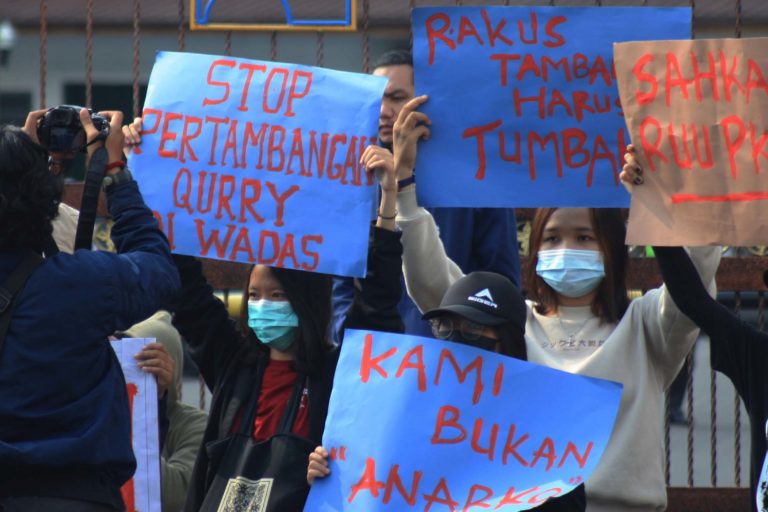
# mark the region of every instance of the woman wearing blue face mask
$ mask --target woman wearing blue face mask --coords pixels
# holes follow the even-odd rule
[[[537,210],[532,225],[525,289],[528,295],[525,340],[529,361],[571,372],[621,382],[624,387],[619,411],[610,442],[596,470],[586,483],[588,511],[654,511],[666,508],[666,485],[664,480],[662,438],[664,392],[676,375],[698,334],[698,328],[679,311],[664,287],[652,290],[636,300],[629,301],[625,283],[627,256],[624,221],[619,209],[551,208]],[[404,274],[409,294],[422,312],[435,308],[450,285],[462,276],[461,270],[446,256],[431,216],[416,203],[415,184],[400,190],[398,197],[398,224],[402,230]],[[394,153],[399,180],[412,176],[418,137],[413,128],[430,121],[415,109],[427,99],[415,98],[403,108],[394,130]],[[720,253],[719,248],[701,248],[690,250],[702,280],[712,293]]]
[[[206,383],[213,393],[208,425],[195,465],[184,511],[233,510],[234,503],[245,501],[253,506],[263,498],[268,507],[257,510],[288,512],[301,511],[309,488],[305,480],[306,460],[313,448],[321,442],[339,349],[330,342],[329,327],[331,316],[331,276],[256,264],[249,273],[238,325],[231,321],[225,307],[214,295],[202,272],[201,264],[195,258],[175,256],[182,283],[182,292],[175,308],[174,324],[185,339]],[[356,296],[344,327],[394,332],[404,330],[396,307],[400,298],[401,248],[394,221],[397,184],[391,169],[389,173],[380,173],[382,197],[376,226],[372,229],[368,257],[368,276],[356,283]],[[366,153],[361,162],[368,168],[377,167],[375,157]],[[259,472],[270,477],[253,477]]]

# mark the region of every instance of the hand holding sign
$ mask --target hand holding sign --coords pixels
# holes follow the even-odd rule
[[[395,170],[393,153],[385,148],[375,145],[369,145],[364,151],[360,161],[367,173],[374,174],[380,185],[383,191],[397,191],[397,176]]]
[[[330,474],[330,470],[328,466],[329,453],[324,447],[318,446],[309,456],[309,460],[307,478],[308,485],[312,485],[316,478],[324,478]]]
[[[625,164],[620,175],[620,178],[624,184],[628,187],[631,193],[631,185],[641,185],[644,183],[643,170],[638,161],[637,160],[634,146],[630,144],[627,147],[627,151],[624,156]]]
[[[122,129],[124,137],[124,153],[127,158],[130,154],[132,149],[138,145],[141,141],[142,122],[143,122],[141,117],[136,117],[131,124],[122,126]]]
[[[138,367],[143,371],[156,377],[157,381],[157,387],[158,399],[162,398],[165,394],[169,387],[173,382],[173,375],[175,367],[175,363],[168,351],[161,343],[153,342],[143,346],[140,352],[134,356],[137,361]]]
[[[393,149],[395,157],[395,163],[399,179],[404,179],[412,175],[416,161],[418,140],[428,140],[431,133],[430,128],[431,122],[430,117],[416,109],[428,101],[428,96],[421,95],[407,102],[400,112],[393,128]]]

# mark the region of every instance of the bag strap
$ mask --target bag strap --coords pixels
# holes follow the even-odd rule
[[[286,434],[291,433],[293,425],[297,416],[306,382],[306,377],[300,376],[296,381],[292,395],[287,405],[278,428],[277,433],[282,434]]]
[[[238,434],[250,437],[252,434],[253,427],[255,420],[260,392],[266,367],[269,361],[268,357],[261,357],[258,362],[256,373],[256,385],[250,391],[248,401],[245,406],[237,433]]]
[[[19,291],[22,290],[28,279],[34,271],[43,261],[42,256],[32,251],[28,251],[9,276],[0,288],[0,354],[2,349],[13,312],[16,306],[15,299]]]
[[[104,148],[99,148],[92,156],[90,160],[83,190],[83,193],[77,226],[75,242],[75,250],[82,249],[91,249],[96,216],[97,216],[98,202],[101,186],[106,170],[108,155]]]

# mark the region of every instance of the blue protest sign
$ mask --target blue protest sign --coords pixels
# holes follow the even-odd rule
[[[330,475],[314,482],[304,510],[315,512],[366,511],[422,511],[441,504],[440,510],[489,509],[507,511],[527,510],[551,497],[565,494],[590,476],[608,443],[621,396],[621,384],[570,374],[467,346],[420,337],[350,330],[346,332],[335,377],[323,441],[330,454]]]
[[[630,198],[618,181],[628,137],[623,119],[612,58],[612,45],[615,41],[689,38],[691,12],[689,8],[556,7],[448,7],[413,9],[415,93],[431,97],[422,109],[432,120],[430,140],[420,143],[416,165],[419,201],[423,206],[498,207],[580,206],[627,207]]]
[[[142,144],[128,162],[175,253],[351,276],[365,275],[368,235],[375,189],[358,162],[365,147],[374,142],[385,78],[290,64],[186,53],[159,52],[151,75],[143,115]]]

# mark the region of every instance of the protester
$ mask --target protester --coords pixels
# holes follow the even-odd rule
[[[493,208],[428,208],[437,225],[447,253],[451,259],[459,265],[463,272],[468,273],[477,270],[491,271],[504,275],[519,285],[520,281],[520,267],[517,242],[517,224],[513,209]],[[378,145],[371,145],[365,151],[370,154],[376,154],[384,166],[393,167],[392,145],[393,127],[401,108],[414,97],[414,77],[412,56],[408,50],[394,50],[382,54],[373,67],[373,75],[386,77],[388,81],[383,97],[379,120]],[[404,290],[398,307],[405,326],[405,332],[414,335],[431,336],[429,324],[423,320],[416,306]],[[353,291],[351,279],[339,278],[334,280],[334,324],[338,330],[352,301]]]
[[[744,403],[750,418],[751,449],[750,470],[750,489],[755,498],[752,502],[752,511],[768,512],[768,465],[766,461],[768,418],[768,373],[764,370],[768,359],[768,333],[758,330],[740,319],[709,295],[686,252],[681,247],[653,247],[666,286],[677,307],[698,326],[710,338],[710,363],[713,369],[722,373],[730,379]],[[622,180],[630,185],[643,185],[642,171],[630,150],[626,157],[627,162],[621,175]],[[768,286],[768,272],[763,277]]]
[[[652,290],[632,302],[628,301],[625,280],[627,250],[624,245],[625,225],[618,209],[550,208],[538,210],[532,222],[530,245],[531,259],[526,277],[527,303],[526,344],[529,361],[574,373],[621,382],[624,387],[614,431],[602,459],[586,485],[589,511],[662,510],[666,505],[666,486],[663,475],[662,428],[663,393],[677,373],[696,339],[698,330],[676,307],[664,287]],[[417,205],[414,185],[409,185],[398,193],[398,224],[402,230],[404,272],[408,292],[423,312],[435,308],[451,284],[462,276],[460,268],[446,256],[431,215]],[[418,140],[428,134],[430,119],[416,109],[428,99],[422,95],[408,103],[401,112],[394,130],[395,164],[400,181],[412,174]],[[702,278],[710,290],[714,290],[714,276],[719,260],[718,248],[697,248],[690,251]]]
[[[180,335],[171,323],[171,315],[162,309],[141,322],[130,327],[127,331],[115,333],[115,337],[154,338],[156,342],[149,343],[135,356],[142,370],[156,377],[158,396],[158,420],[159,426],[162,509],[167,512],[178,511],[183,508],[196,455],[202,441],[207,421],[207,414],[198,408],[181,402],[181,389],[183,369],[183,353]],[[78,210],[60,203],[59,214],[53,222],[53,237],[59,250],[70,254],[74,253],[74,244],[79,216]],[[129,127],[124,127],[124,134],[130,133]]]
[[[508,278],[496,273],[476,271],[458,279],[449,287],[439,306],[423,315],[424,320],[430,320],[432,333],[435,338],[472,346],[524,360],[526,359],[525,331],[526,315],[526,304],[520,291]],[[581,484],[568,494],[550,499],[535,509],[544,512],[559,512],[582,511],[586,509],[585,485]],[[330,473],[327,450],[319,445],[309,456],[307,479],[310,486],[316,478],[323,478]],[[480,293],[486,293],[496,302],[469,300]]]
[[[163,512],[177,512],[183,509],[195,460],[203,438],[208,418],[206,413],[198,408],[181,402],[181,391],[183,372],[183,354],[181,337],[172,324],[171,315],[166,311],[159,311],[147,319],[133,326],[123,333],[123,337],[138,338],[155,338],[157,343],[148,343],[136,356],[140,369],[157,377],[160,402],[161,434],[161,486],[162,508]]]
[[[201,265],[195,258],[175,256],[182,283],[182,292],[175,311],[174,324],[188,344],[190,352],[213,395],[209,419],[202,447],[198,454],[185,507],[186,511],[217,510],[244,499],[259,505],[269,502],[268,511],[292,512],[302,510],[308,489],[304,472],[308,454],[321,441],[339,350],[329,339],[331,316],[331,284],[329,276],[289,269],[256,265],[251,269],[245,288],[248,300],[242,303],[238,329],[230,320],[225,306],[217,299],[202,273]],[[355,283],[356,296],[344,327],[402,332],[402,323],[395,307],[400,296],[401,248],[395,224],[396,183],[393,172],[378,171],[382,196],[369,248],[367,277]],[[279,465],[281,469],[267,491],[265,482],[243,473],[263,463]],[[375,155],[367,154],[362,160],[368,173],[379,167]],[[140,142],[140,120],[130,127],[129,142]],[[276,446],[283,449],[278,458],[270,458]]]
[[[38,264],[6,312],[11,321],[0,347],[0,508],[7,512],[26,511],[111,511],[124,509],[120,488],[132,475],[136,466],[130,439],[130,416],[126,386],[117,358],[109,345],[108,336],[152,314],[178,291],[179,281],[167,242],[122,162],[121,112],[102,112],[111,125],[108,137],[102,142],[85,108],[79,116],[87,137],[89,157],[106,150],[111,185],[106,187],[108,207],[115,222],[112,234],[119,254],[89,251],[46,253],[46,259],[39,257],[42,249],[53,245],[51,222],[57,215],[63,189],[62,176],[50,173],[47,151],[37,143],[36,126],[45,111],[30,112],[23,131],[9,126],[0,128],[0,280],[8,287],[8,278],[23,261]]]

